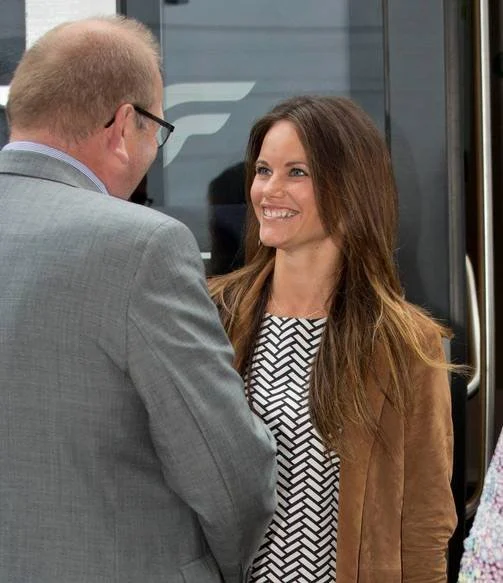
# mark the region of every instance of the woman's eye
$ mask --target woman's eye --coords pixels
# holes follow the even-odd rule
[[[304,170],[300,168],[292,168],[290,172],[290,175],[295,177],[308,176],[307,172]]]
[[[269,169],[267,167],[263,166],[257,166],[255,171],[257,175],[265,175],[269,173]]]

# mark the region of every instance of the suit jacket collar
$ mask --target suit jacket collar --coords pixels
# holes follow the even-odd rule
[[[97,192],[101,192],[95,183],[88,177],[77,169],[65,162],[46,155],[34,152],[11,150],[0,152],[0,174],[7,174],[25,176],[65,184],[73,187],[80,188]]]

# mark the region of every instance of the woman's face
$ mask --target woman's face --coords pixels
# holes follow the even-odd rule
[[[260,224],[260,240],[264,245],[287,251],[310,248],[314,249],[326,245],[333,245],[321,222],[316,203],[312,178],[305,151],[293,124],[288,121],[279,121],[272,126],[265,136],[255,166],[255,174],[250,193],[255,213]]]

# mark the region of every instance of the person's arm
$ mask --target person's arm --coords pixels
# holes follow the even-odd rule
[[[457,520],[450,482],[452,471],[453,435],[451,413],[451,399],[447,371],[421,366],[416,375],[413,399],[405,421],[405,447],[404,492],[402,530],[402,559],[403,581],[409,583],[439,583],[447,581],[446,555],[448,542],[454,530]],[[439,338],[434,341],[438,349],[442,351]]]
[[[465,549],[462,560],[458,583],[472,583],[479,582],[494,583],[503,581],[503,431],[500,436],[485,479],[479,506],[468,537],[464,543]]]
[[[226,583],[241,583],[260,543],[275,507],[275,446],[271,435],[260,420],[250,412],[241,379],[232,366],[232,352],[215,307],[208,294],[198,248],[188,229],[176,221],[169,221],[156,230],[146,247],[136,275],[128,312],[128,364],[131,377],[143,398],[149,414],[152,438],[163,466],[166,482],[196,514]]]

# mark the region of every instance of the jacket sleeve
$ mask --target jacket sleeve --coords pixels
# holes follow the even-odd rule
[[[453,439],[451,412],[451,399],[447,371],[429,368],[422,365],[416,372],[413,402],[405,420],[405,454],[402,532],[402,559],[403,581],[409,583],[438,583],[447,581],[446,568],[447,545],[456,525],[456,514],[450,483],[452,473]],[[442,350],[439,336],[434,342],[438,352]]]
[[[245,397],[241,379],[232,366],[232,352],[215,307],[208,294],[197,244],[188,229],[179,223],[171,220],[157,228],[147,244],[136,275],[128,311],[128,365],[130,374],[147,407],[153,441],[162,465],[166,482],[196,514],[225,581],[235,583],[243,580],[275,508],[275,447],[273,438],[260,420],[251,413]]]

